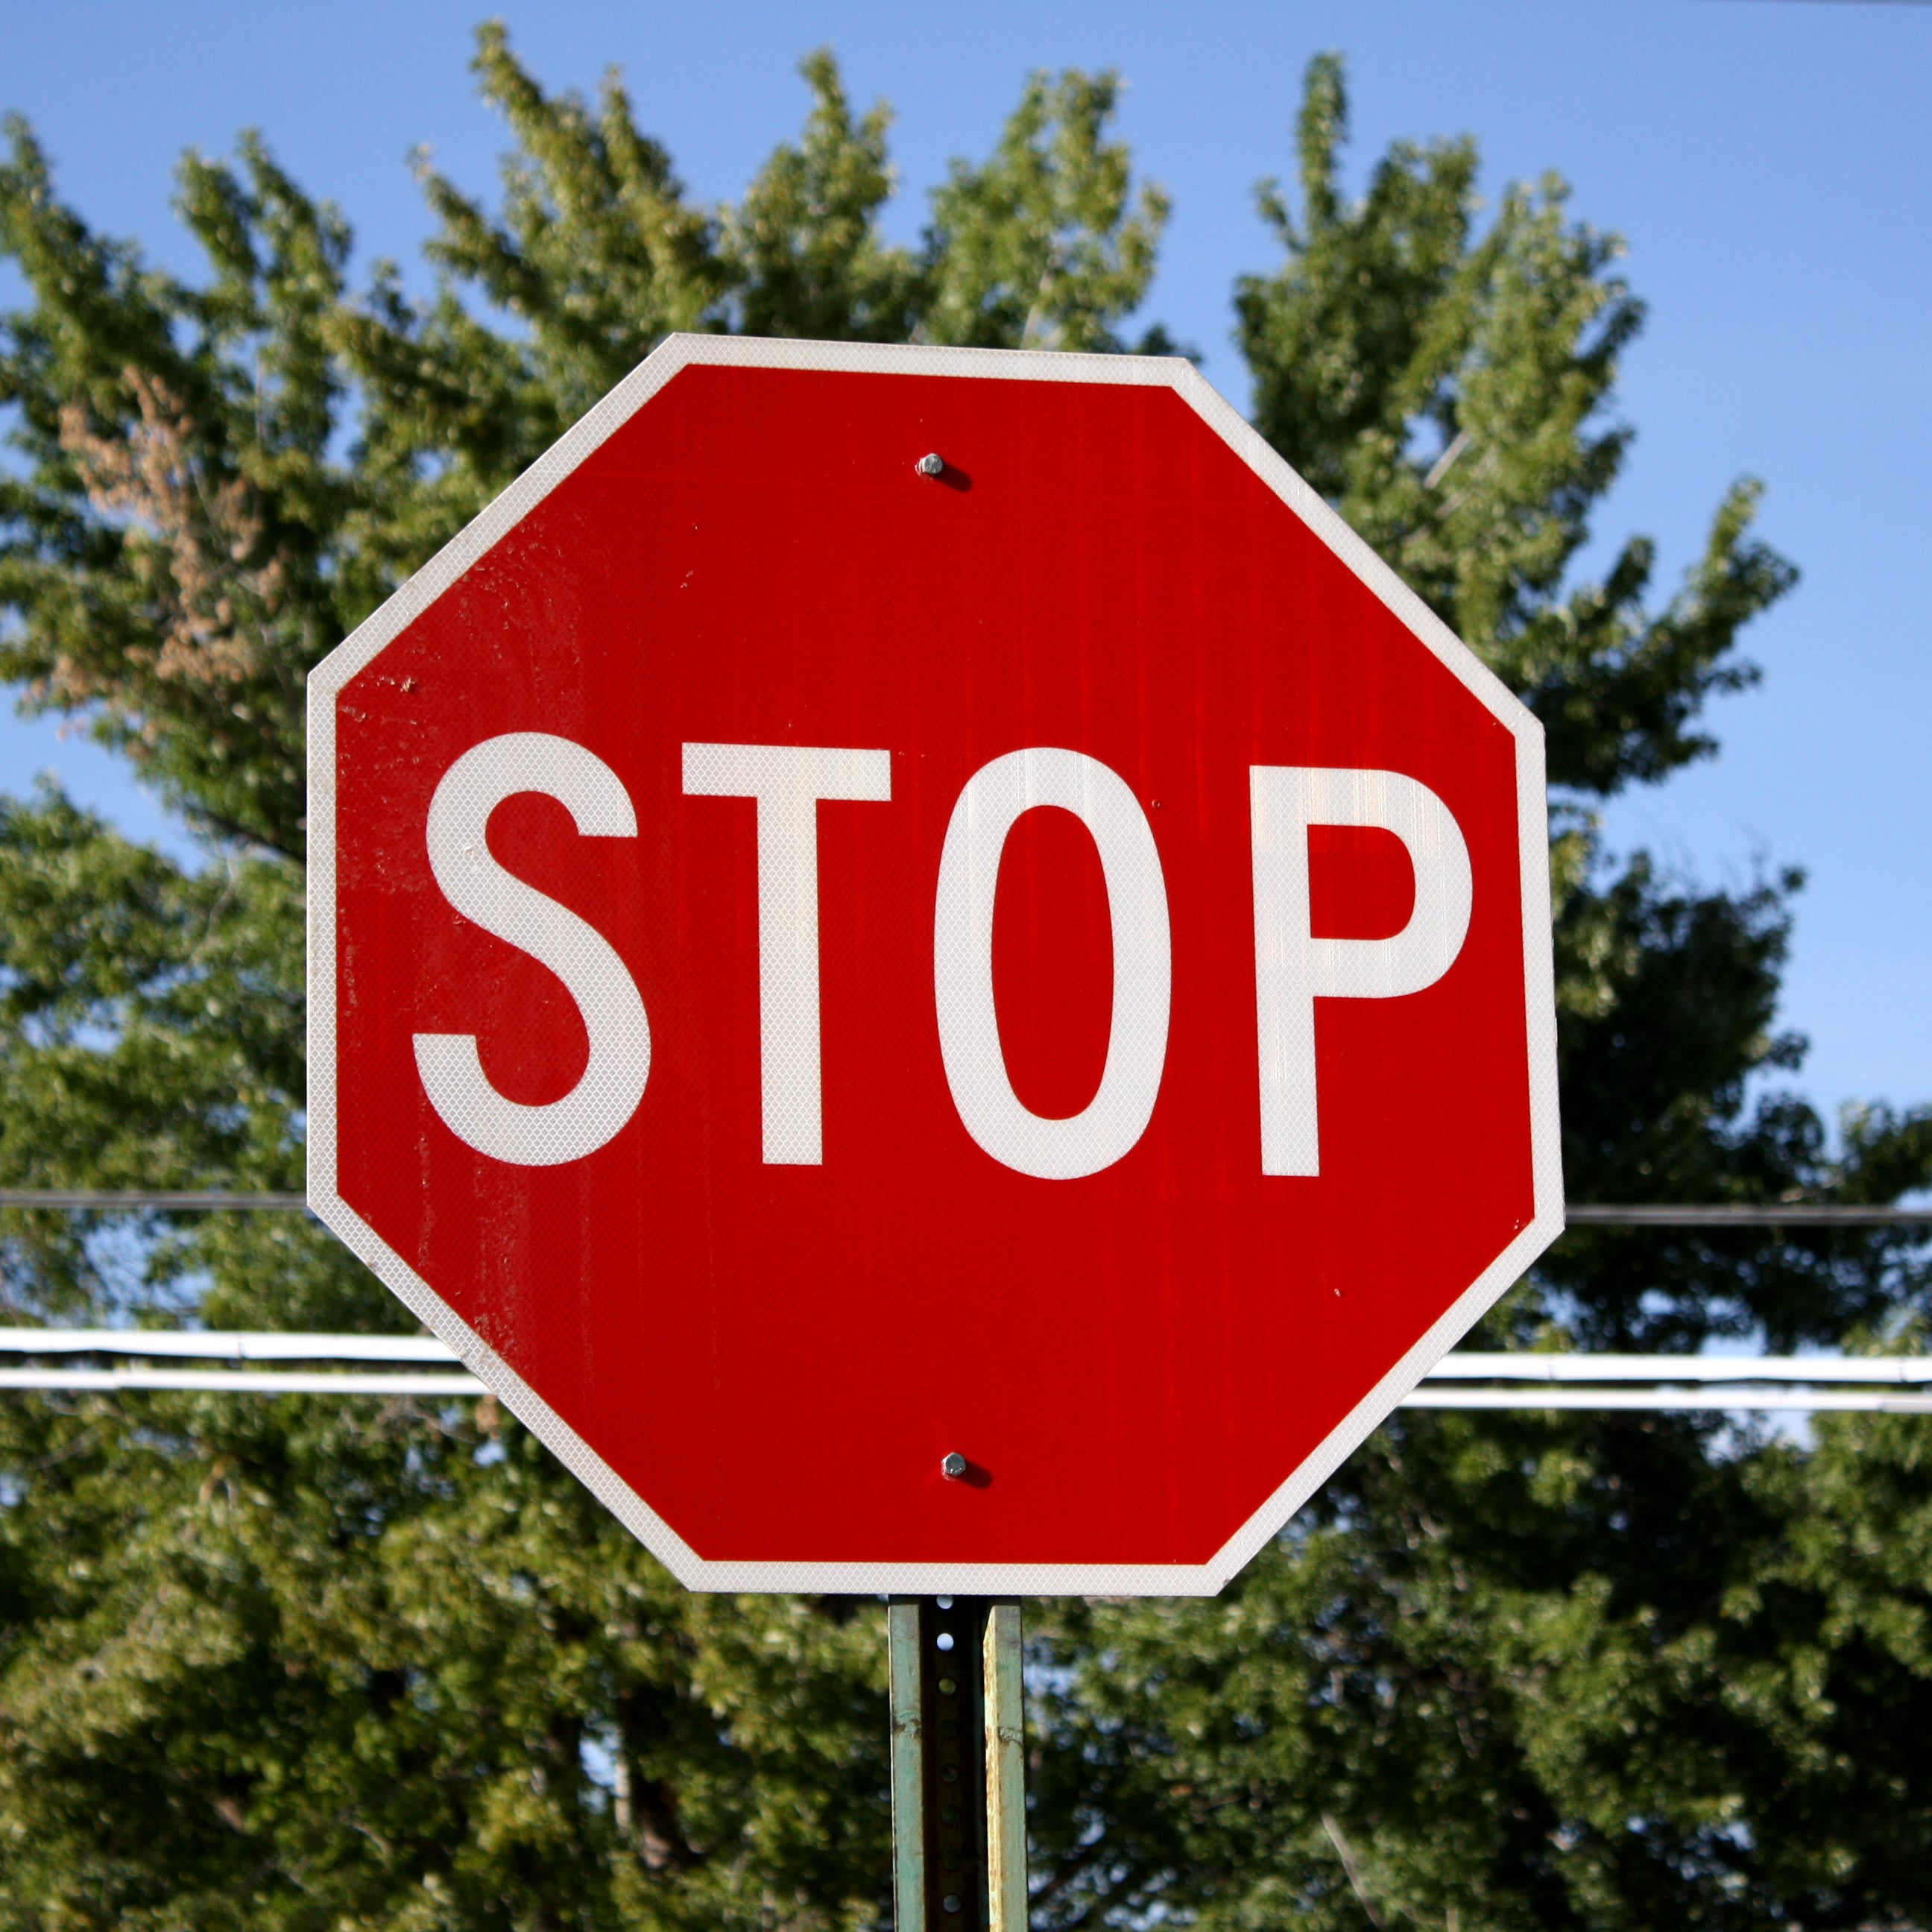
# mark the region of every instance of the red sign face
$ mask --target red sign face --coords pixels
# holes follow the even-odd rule
[[[1561,1228],[1541,736],[1532,718],[1181,362],[677,338],[669,342],[316,670],[312,680],[311,1197],[317,1210],[688,1584],[716,1588],[1192,1594],[1218,1589]]]

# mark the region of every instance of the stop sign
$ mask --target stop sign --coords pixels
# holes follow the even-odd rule
[[[672,338],[320,666],[310,680],[310,1198],[316,1210],[687,1584],[724,1589],[1204,1594],[1220,1588],[1556,1234],[1562,1221],[1541,734],[1531,716],[1183,361]]]

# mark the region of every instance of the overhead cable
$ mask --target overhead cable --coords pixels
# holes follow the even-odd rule
[[[1416,1408],[1932,1412],[1932,1356],[1664,1355],[1581,1352],[1465,1351],[1444,1356],[1404,1405]],[[153,1366],[78,1368],[65,1360],[0,1369],[0,1388],[84,1391],[120,1390],[466,1397],[487,1394],[484,1384],[458,1368],[455,1352],[436,1336],[277,1331],[48,1328],[0,1328],[0,1355],[58,1357],[88,1354],[174,1360],[418,1363],[451,1364],[445,1371],[363,1372],[309,1368],[271,1370]]]
[[[1566,1208],[1566,1220],[1570,1226],[1745,1228],[1758,1226],[1882,1227],[1932,1226],[1932,1204],[1912,1206],[1780,1202],[1761,1203],[1613,1204],[1574,1203]],[[72,1189],[0,1188],[0,1207],[78,1212],[262,1210],[306,1211],[306,1196],[296,1192],[236,1190]]]

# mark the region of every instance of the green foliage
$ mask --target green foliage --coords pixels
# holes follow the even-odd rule
[[[1487,232],[1475,233],[1474,143],[1398,144],[1377,166],[1360,202],[1345,204],[1337,183],[1347,110],[1339,62],[1315,62],[1298,128],[1304,214],[1298,224],[1274,183],[1264,184],[1261,203],[1286,256],[1276,275],[1244,277],[1236,294],[1239,339],[1255,375],[1257,422],[1272,441],[1443,618],[1532,705],[1546,724],[1552,783],[1605,794],[1633,780],[1654,781],[1713,747],[1690,728],[1706,698],[1755,676],[1732,656],[1737,632],[1793,582],[1790,566],[1748,536],[1757,486],[1740,483],[1719,508],[1702,561],[1682,592],[1654,618],[1642,609],[1654,565],[1648,539],[1628,541],[1602,583],[1564,589],[1596,505],[1616,481],[1630,432],[1600,419],[1642,310],[1610,270],[1622,243],[1564,220],[1567,188],[1556,176],[1507,193]]]
[[[726,222],[724,244],[735,292],[732,324],[744,334],[818,339],[904,341],[913,334],[928,302],[923,265],[880,238],[876,220],[893,190],[886,139],[890,116],[881,105],[854,123],[832,56],[820,50],[802,67],[815,98],[814,110],[799,147],[779,147]]]
[[[415,1927],[784,1922],[831,1928],[873,1908],[887,1858],[879,1616],[832,1617],[806,1603],[688,1598],[529,1437],[471,1403],[447,1413],[404,1401],[360,1415],[332,1401],[48,1399],[10,1422],[7,1448],[16,1491],[0,1528],[0,1608],[11,1631],[0,1762],[0,1912],[8,1923],[207,1928],[280,1924]]]
[[[1119,91],[1115,76],[1034,76],[991,160],[978,168],[956,161],[948,182],[935,194],[930,243],[933,299],[921,332],[932,341],[986,347],[1106,350],[1120,347],[1112,326],[1138,305],[1153,277],[1156,249],[1169,206],[1162,191],[1149,184],[1133,196],[1126,149],[1104,136]]]
[[[0,354],[0,402],[12,404],[28,474],[0,478],[0,608],[16,614],[18,628],[0,641],[0,672],[26,683],[29,704],[85,715],[102,741],[128,752],[196,827],[213,836],[298,858],[303,806],[302,679],[374,589],[362,573],[329,568],[355,484],[327,458],[326,444],[342,405],[342,379],[322,337],[325,316],[340,302],[349,234],[338,218],[302,196],[254,140],[244,140],[240,171],[189,156],[181,169],[178,210],[208,254],[210,278],[196,290],[140,266],[132,249],[98,240],[54,198],[45,159],[22,123],[13,122],[11,162],[0,170],[0,242],[35,290],[34,308],[11,320]]]
[[[1166,205],[1112,135],[1112,76],[1034,76],[987,160],[954,164],[914,248],[881,232],[892,182],[884,107],[855,114],[829,53],[806,60],[809,118],[729,208],[694,204],[614,78],[592,104],[542,88],[489,28],[476,68],[513,142],[494,205],[424,167],[436,287],[416,302],[392,266],[351,289],[348,230],[245,137],[234,163],[185,160],[178,205],[208,262],[199,281],[170,278],[64,207],[23,123],[0,176],[0,242],[29,295],[0,325],[0,385],[16,458],[0,478],[0,674],[134,760],[201,842],[193,869],[132,844],[52,793],[0,802],[0,1178],[11,1185],[295,1185],[302,1164],[302,682],[310,665],[670,328],[1106,350],[1119,347],[1149,288]],[[887,1913],[882,1634],[872,1605],[686,1596],[494,1404],[9,1394],[0,1403],[0,1924],[40,1929],[874,1926]],[[1031,1611],[1036,1923],[1592,1927],[1922,1924],[1931,1703],[1932,1436],[1913,1418],[1838,1420],[1808,1448],[1722,1431],[1712,1418],[1407,1414],[1360,1450],[1282,1540],[1211,1604],[1050,1604]],[[1792,576],[1750,533],[1754,484],[1731,492],[1685,584],[1653,608],[1650,544],[1627,541],[1598,584],[1577,568],[1630,436],[1611,415],[1618,358],[1642,322],[1610,238],[1574,222],[1554,177],[1479,211],[1473,143],[1395,147],[1350,198],[1342,69],[1312,64],[1298,124],[1299,197],[1262,190],[1282,260],[1235,291],[1261,428],[1544,717],[1560,795],[1553,854],[1569,1187],[1581,1199],[1892,1199],[1932,1174],[1932,1118],[1851,1114],[1835,1152],[1808,1108],[1752,1087],[1799,1058],[1774,1022],[1795,874],[1736,894],[1703,891],[1598,849],[1592,802],[1708,752],[1706,700],[1748,680],[1736,639]],[[1694,1348],[1713,1337],[1892,1346],[1916,1335],[1926,1286],[1916,1251],[1892,1235],[1592,1232],[1569,1237],[1490,1320],[1490,1346]],[[400,1330],[406,1318],[340,1247],[294,1216],[152,1217],[136,1227],[16,1211],[0,1217],[0,1312],[7,1319]]]
[[[1778,1444],[1702,1456],[1671,1418],[1408,1415],[1353,1463],[1348,1504],[1262,1558],[1223,1601],[1150,1608],[1104,1604],[1063,1612],[1052,1640],[1074,1666],[1044,1700],[1036,1771],[1049,1885],[1072,1872],[1036,1922],[1079,1924],[1094,1903],[1168,1912],[1214,1928],[1275,1924],[1519,1928],[1923,1924],[1932,1899],[1908,1859],[1928,1804],[1921,1743],[1932,1707],[1925,1580],[1932,1486],[1922,1419],[1830,1419],[1812,1456]]]

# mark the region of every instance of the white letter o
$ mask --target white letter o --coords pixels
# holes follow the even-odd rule
[[[1153,1112],[1164,1067],[1171,1000],[1171,934],[1160,859],[1146,818],[1126,784],[1108,766],[1079,752],[1031,747],[992,760],[968,780],[952,813],[940,864],[934,926],[934,992],[943,1062],[954,1102],[969,1135],[991,1156],[1019,1172],[1046,1179],[1074,1179],[1101,1171],[1122,1158],[1138,1141]],[[1102,867],[1112,925],[1114,969],[1111,1029],[1104,1070],[1096,1095],[1082,1112],[1067,1118],[1042,1118],[1026,1108],[1012,1088],[1000,1042],[993,983],[993,919],[1000,864],[1008,832],[1024,811],[1055,806],[1078,817],[1094,838]]]

